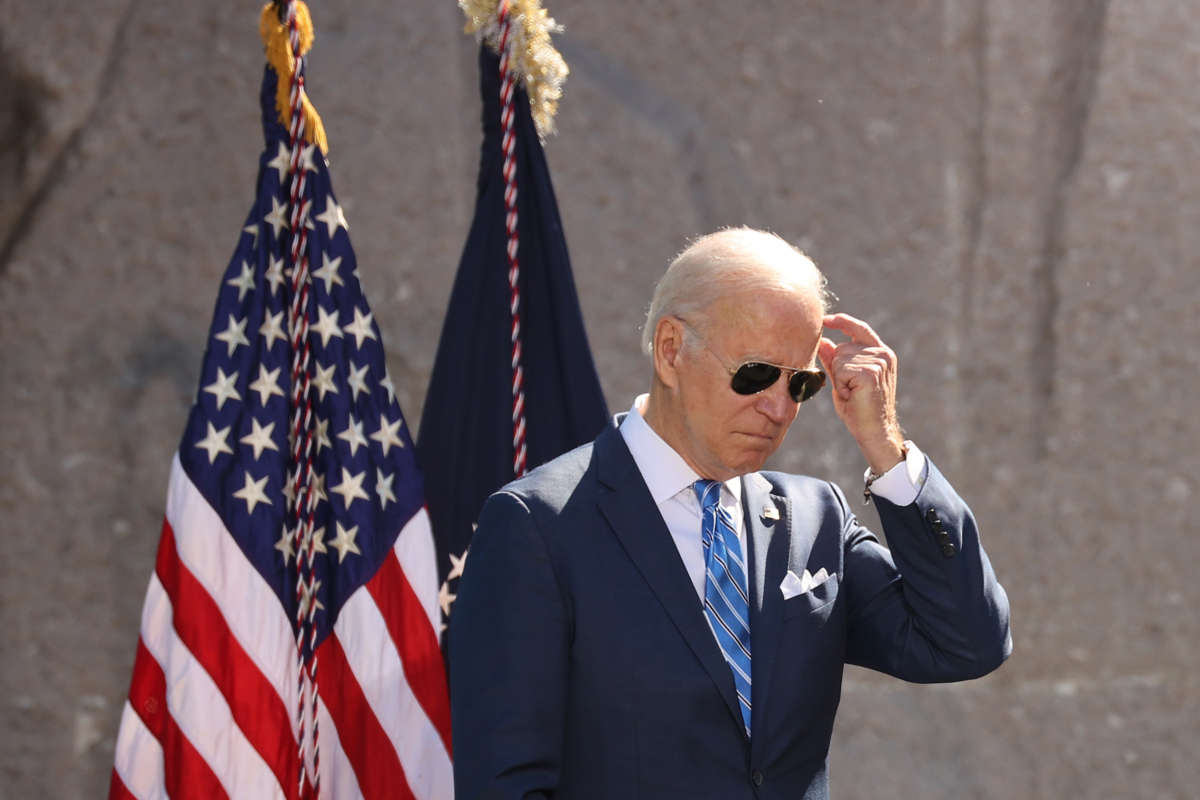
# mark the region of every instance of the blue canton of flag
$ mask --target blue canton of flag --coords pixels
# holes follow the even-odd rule
[[[201,389],[180,448],[181,465],[229,527],[231,535],[276,593],[291,617],[296,612],[295,559],[291,544],[293,521],[284,521],[293,476],[288,471],[292,350],[287,339],[291,270],[285,267],[289,245],[286,179],[290,154],[282,125],[268,125],[268,151],[261,156],[258,198],[240,238],[218,296],[210,341],[202,367]],[[316,551],[326,556],[315,560],[317,646],[328,635],[346,599],[376,572],[403,525],[423,507],[422,484],[412,453],[412,444],[387,371],[379,331],[360,285],[345,215],[332,189],[325,159],[311,143],[300,154],[314,211],[309,223],[312,306],[309,335],[312,352],[312,396],[316,430],[314,447],[317,499],[314,534]]]

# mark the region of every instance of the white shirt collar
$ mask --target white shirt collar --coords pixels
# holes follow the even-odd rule
[[[637,397],[619,429],[656,504],[661,505],[685,490],[698,511],[699,503],[692,490],[692,484],[700,477],[673,448],[660,437],[646,422],[642,413],[649,395],[643,394]],[[740,507],[741,487],[741,476],[736,476],[722,483],[722,505]]]

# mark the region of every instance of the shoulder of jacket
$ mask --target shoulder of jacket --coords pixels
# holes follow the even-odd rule
[[[535,468],[525,475],[505,485],[497,491],[513,495],[532,511],[545,510],[557,511],[585,480],[592,461],[593,443],[589,442],[565,453]]]

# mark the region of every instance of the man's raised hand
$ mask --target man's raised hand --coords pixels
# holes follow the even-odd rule
[[[818,356],[829,378],[836,412],[858,444],[874,473],[880,474],[900,462],[903,456],[903,438],[896,414],[897,356],[866,322],[844,313],[825,315],[823,322],[825,328],[843,333],[849,337],[849,341],[838,344],[823,335],[818,348]]]

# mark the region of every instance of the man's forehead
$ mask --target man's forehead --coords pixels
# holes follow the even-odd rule
[[[780,327],[814,329],[820,329],[823,316],[819,289],[815,286],[800,284],[788,287],[754,288],[733,290],[715,299],[708,308],[706,316],[721,328],[746,329],[764,328],[774,330]]]
[[[713,345],[719,347],[729,358],[771,360],[777,363],[789,364],[809,360],[820,336],[822,315],[820,304],[815,292],[804,290],[742,291],[718,299],[709,308],[707,334]]]

